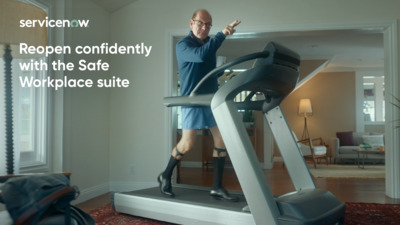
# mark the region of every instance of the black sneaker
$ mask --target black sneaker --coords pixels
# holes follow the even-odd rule
[[[227,191],[225,188],[222,187],[214,190],[212,190],[210,191],[210,195],[215,198],[224,200],[228,201],[235,202],[239,201],[239,198],[235,196],[231,196]]]
[[[176,195],[172,192],[171,180],[163,177],[163,173],[162,173],[158,176],[157,180],[159,184],[160,190],[161,193],[168,196],[173,197]]]

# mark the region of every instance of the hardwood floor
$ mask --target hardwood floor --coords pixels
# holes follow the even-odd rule
[[[393,203],[400,204],[400,199],[392,199],[386,196],[385,195],[385,179],[364,179],[360,178],[356,179],[352,178],[318,178],[314,180],[317,187],[322,189],[326,189],[333,193],[337,198],[344,202],[363,202],[386,203]],[[265,176],[273,193],[279,195],[290,192],[295,190],[287,171],[282,163],[276,162],[272,170],[264,170]],[[201,186],[212,187],[213,172],[212,168],[207,171],[204,171],[200,168],[181,168],[181,183]],[[109,194],[103,195],[78,205],[77,206],[88,212],[96,208],[109,204],[110,202]],[[223,185],[230,190],[241,190],[241,188],[233,168],[226,168],[223,179]]]
[[[107,205],[110,204],[110,193],[108,193],[94,198],[82,203],[75,205],[79,208],[86,212],[89,212],[93,210]]]

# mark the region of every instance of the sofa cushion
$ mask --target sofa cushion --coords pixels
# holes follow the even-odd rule
[[[384,146],[383,134],[379,135],[363,135],[363,144],[367,144],[371,146],[372,147],[377,147]]]
[[[339,149],[339,153],[342,154],[355,154],[358,153],[354,151],[356,150],[359,150],[359,146],[341,146]]]
[[[314,146],[313,151],[314,149],[314,155],[318,156],[325,155],[327,153],[327,149],[326,146]]]
[[[325,155],[327,153],[327,149],[326,146],[313,146],[314,154],[314,155],[318,156]],[[308,156],[312,155],[311,152],[311,150],[309,146],[304,144],[300,143],[300,149],[303,155],[304,156]]]
[[[351,131],[347,131],[349,132],[337,132],[336,135],[338,138],[340,142],[340,146],[354,146],[353,132]]]

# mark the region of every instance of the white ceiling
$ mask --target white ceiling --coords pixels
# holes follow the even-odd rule
[[[236,58],[244,55],[262,50],[268,42],[273,41],[281,44],[293,50],[299,54],[303,60],[330,60],[325,70],[337,71],[373,68],[383,68],[384,59],[383,38],[383,33],[378,30],[324,30],[326,31],[276,32],[253,34],[237,34],[226,40],[218,52],[219,55]]]
[[[136,0],[91,0],[95,3],[99,5],[103,8],[110,12],[113,12],[133,2],[138,1]]]
[[[307,60],[330,60],[325,70],[349,70],[375,68],[383,68],[384,59],[383,40],[383,35],[381,30],[377,29],[349,30],[332,30],[310,31],[280,32],[256,33],[241,33],[239,28],[238,33],[227,38],[217,54],[225,56],[229,59],[239,57],[244,55],[262,50],[265,45],[270,41],[274,41],[283,45],[299,53],[302,59]],[[137,0],[91,0],[110,12],[113,12]]]

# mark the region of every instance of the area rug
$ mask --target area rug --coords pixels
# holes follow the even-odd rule
[[[339,165],[329,164],[328,166],[325,164],[317,164],[317,169],[312,165],[308,165],[309,170],[313,177],[318,178],[324,177],[326,178],[330,177],[337,178],[385,178],[385,169],[384,165],[365,165],[364,169],[360,168],[356,165]]]
[[[366,203],[346,203],[345,225],[396,225],[400,224],[400,204],[388,204]]]
[[[110,203],[107,206],[101,207],[90,212],[89,213],[95,221],[95,225],[168,225],[172,223],[170,223],[139,217],[125,214],[114,211]]]
[[[345,220],[344,225],[398,225],[400,220],[400,204],[388,204],[366,203],[346,203]],[[163,222],[129,215],[116,212],[112,209],[110,204],[108,205],[94,210],[89,213],[94,219],[97,225],[162,225],[171,224]]]

